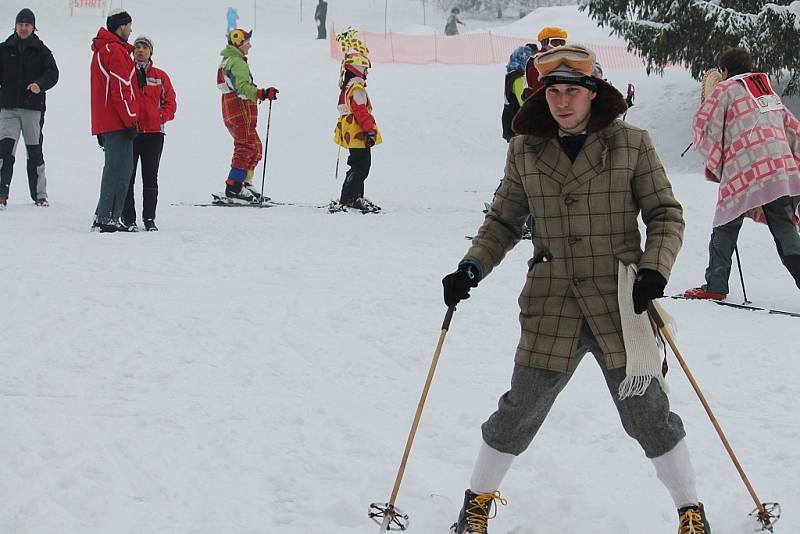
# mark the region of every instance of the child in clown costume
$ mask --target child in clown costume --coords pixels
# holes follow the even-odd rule
[[[252,184],[254,169],[261,158],[262,144],[256,129],[258,114],[257,102],[277,99],[278,90],[274,87],[258,88],[254,83],[247,60],[247,55],[252,46],[250,42],[252,32],[236,28],[229,32],[227,46],[221,51],[222,61],[218,70],[217,80],[219,89],[223,92],[221,101],[223,121],[234,140],[234,149],[230,172],[226,181],[225,197],[235,202],[257,202],[261,200],[261,194]]]
[[[334,134],[334,143],[349,150],[348,164],[350,168],[346,175],[338,204],[332,202],[331,211],[339,211],[352,208],[364,211],[379,211],[379,207],[364,197],[364,183],[368,176],[371,165],[371,148],[382,142],[381,136],[372,113],[372,106],[366,90],[366,81],[368,70],[371,66],[367,47],[356,36],[358,31],[349,29],[337,36],[337,40],[340,44],[345,55],[342,62],[339,82],[340,92],[338,103],[339,117]]]

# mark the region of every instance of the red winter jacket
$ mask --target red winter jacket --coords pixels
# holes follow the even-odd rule
[[[535,67],[534,62],[535,57],[540,54],[535,54],[527,60],[525,76],[526,78],[526,85],[523,91],[523,96],[525,100],[531,96],[543,86],[543,83],[538,79],[539,75],[538,69]]]
[[[92,135],[122,130],[137,123],[138,103],[136,98],[135,73],[135,66],[131,56],[134,47],[123,41],[115,34],[104,28],[100,28],[92,44],[93,55],[90,69],[91,95]]]
[[[358,103],[352,95],[349,102],[349,108],[360,128],[366,133],[376,133],[376,124],[371,112],[371,104],[368,97],[365,103]],[[338,102],[340,106],[344,104],[347,93],[350,88],[348,83],[341,89]]]
[[[139,110],[138,115],[138,132],[143,133],[164,133],[163,124],[173,119],[175,115],[177,106],[176,101],[176,95],[169,77],[164,71],[153,66],[152,60],[147,65],[144,75],[137,65],[135,77]]]

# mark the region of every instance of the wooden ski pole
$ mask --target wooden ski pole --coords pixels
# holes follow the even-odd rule
[[[381,518],[381,532],[389,530],[392,524],[401,524],[401,530],[405,530],[406,523],[398,523],[398,519],[408,520],[407,516],[403,516],[394,506],[404,474],[416,432],[418,428],[422,413],[431,385],[439,359],[442,347],[450,325],[456,305],[450,305],[447,311],[441,329],[439,338],[412,424],[407,440],[402,458],[388,503],[378,505],[374,502],[370,509],[370,517]],[[377,509],[378,513],[372,512]]]
[[[648,308],[648,313],[655,323],[664,339],[666,340],[687,377],[692,387],[697,395],[738,472],[757,508],[759,519],[767,530],[772,531],[770,520],[772,516],[767,510],[763,502],[758,497],[735,454],[725,434],[713,413],[698,384],[689,369],[659,313],[651,303]]]

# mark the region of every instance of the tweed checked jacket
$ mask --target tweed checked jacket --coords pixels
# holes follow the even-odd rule
[[[647,133],[615,118],[626,108],[622,95],[606,82],[600,82],[583,148],[573,163],[559,146],[557,126],[550,113],[542,90],[527,100],[513,122],[517,135],[509,145],[505,174],[486,217],[464,259],[478,262],[483,280],[520,239],[524,222],[529,213],[534,217],[533,243],[536,254],[528,262],[527,279],[519,299],[522,334],[515,357],[516,364],[562,372],[572,372],[578,364],[575,357],[582,320],[586,320],[603,352],[607,368],[625,367],[626,360],[618,301],[618,261],[657,271],[667,280],[682,242],[684,225],[682,211]],[[642,251],[638,220],[640,212],[647,229],[645,245]]]

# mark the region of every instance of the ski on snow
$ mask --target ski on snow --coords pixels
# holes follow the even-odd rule
[[[276,201],[266,196],[261,200],[255,200],[251,202],[246,202],[233,199],[227,197],[221,193],[212,193],[212,202],[193,203],[191,206],[200,207],[225,207],[248,208],[270,208],[280,206],[288,206],[303,207],[319,209],[327,209],[329,213],[352,212],[365,214],[370,213],[378,213],[382,210],[378,207],[367,209],[361,209],[341,206],[335,201],[322,205],[306,203]],[[175,205],[187,205],[183,203],[176,203]]]
[[[739,304],[730,302],[713,300],[714,299],[700,299],[688,297],[681,295],[671,295],[670,298],[682,300],[708,301],[718,305],[738,309],[752,311],[759,311],[766,312],[773,315],[782,315],[794,317],[800,317],[800,312],[792,312],[768,308],[745,303]]]

